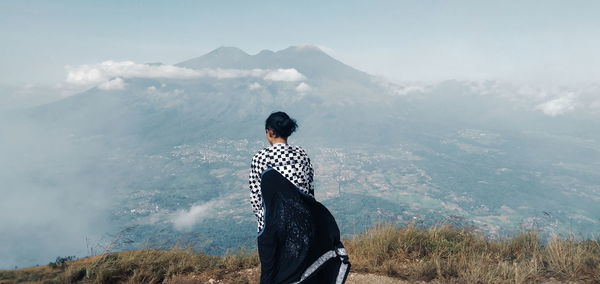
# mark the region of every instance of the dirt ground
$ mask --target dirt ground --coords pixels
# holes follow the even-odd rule
[[[201,275],[194,275],[178,276],[169,280],[163,283],[178,284],[214,284],[218,283],[229,284],[250,284],[259,283],[260,274],[258,269],[245,269],[247,270],[233,272],[225,275],[220,279],[214,279]],[[428,283],[433,284],[443,283],[444,282],[436,281],[429,282],[419,281],[413,282],[379,275],[363,273],[353,273],[351,272],[348,277],[346,283],[350,284],[426,284]],[[559,281],[552,278],[536,281],[536,283],[546,284],[577,283],[579,282],[569,282]]]
[[[366,274],[350,273],[347,279],[346,283],[351,284],[399,284],[412,283],[407,281],[406,281],[385,276],[370,274]]]
[[[207,284],[226,283],[238,284],[247,283],[258,283],[260,275],[258,269],[246,269],[246,270],[234,272],[226,275],[221,279],[214,279],[206,277],[202,275],[196,275],[178,276],[164,282],[171,284],[200,284],[209,283]],[[356,273],[350,273],[345,283],[350,284],[399,284],[414,283],[379,275]]]

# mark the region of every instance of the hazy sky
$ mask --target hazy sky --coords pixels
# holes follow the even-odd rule
[[[53,84],[65,80],[65,65],[93,64],[106,60],[130,60],[141,63],[158,61],[171,64],[201,55],[220,46],[236,46],[252,54],[264,49],[280,50],[291,45],[312,44],[324,47],[325,51],[348,64],[373,74],[380,75],[396,80],[492,79],[537,83],[571,84],[593,81],[600,76],[600,1],[325,1],[51,1],[5,0],[0,2],[0,85]]]

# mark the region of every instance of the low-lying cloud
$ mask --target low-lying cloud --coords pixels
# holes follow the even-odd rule
[[[98,85],[98,88],[104,90],[117,90],[124,89],[125,85],[124,81],[120,78],[118,76],[117,78],[104,82]]]
[[[297,92],[303,93],[308,92],[312,90],[311,86],[304,82],[302,82],[295,88]]]
[[[218,212],[218,208],[222,207],[222,201],[213,200],[205,203],[193,205],[189,210],[179,210],[173,214],[171,220],[176,230],[188,230],[193,228],[197,224],[205,219],[210,217]]]
[[[100,84],[99,87],[106,89],[117,89],[123,87],[121,78],[172,78],[181,79],[204,78],[229,79],[247,77],[259,78],[268,81],[277,81],[292,82],[304,80],[305,76],[293,68],[283,69],[223,69],[219,68],[213,69],[195,69],[180,67],[172,65],[159,65],[141,64],[130,61],[115,61],[109,60],[98,64],[87,64],[76,66],[66,66],[67,74],[66,82],[75,85],[96,85]]]
[[[69,132],[61,128],[43,127],[21,119],[4,117],[0,122],[1,135],[0,142],[0,209],[0,269],[46,264],[58,256],[73,255],[80,257],[86,255],[86,238],[93,240],[99,239],[112,228],[109,217],[113,203],[115,188],[123,181],[117,173],[126,173],[127,167],[119,168],[120,164],[107,158],[108,153],[117,155],[116,151],[111,153],[102,142],[74,136]]]
[[[575,108],[575,100],[572,94],[551,100],[536,106],[536,109],[541,110],[545,114],[551,116],[556,116],[561,115],[574,110]]]
[[[255,90],[263,88],[261,84],[257,82],[254,82],[248,85],[249,90]]]

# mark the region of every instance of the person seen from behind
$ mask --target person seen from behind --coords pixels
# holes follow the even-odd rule
[[[265,135],[270,145],[258,151],[252,158],[249,176],[250,201],[257,223],[259,256],[261,263],[261,284],[270,283],[345,283],[350,266],[346,252],[339,239],[340,234],[339,229],[331,213],[314,198],[314,172],[311,160],[302,147],[288,144],[288,138],[298,127],[297,122],[284,112],[278,111],[270,114],[265,123]]]

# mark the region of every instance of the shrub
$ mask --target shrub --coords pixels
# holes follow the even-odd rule
[[[55,269],[58,268],[64,269],[66,267],[67,263],[67,261],[70,261],[75,260],[75,256],[70,256],[62,257],[58,256],[54,262],[50,262],[49,265],[50,267]]]

